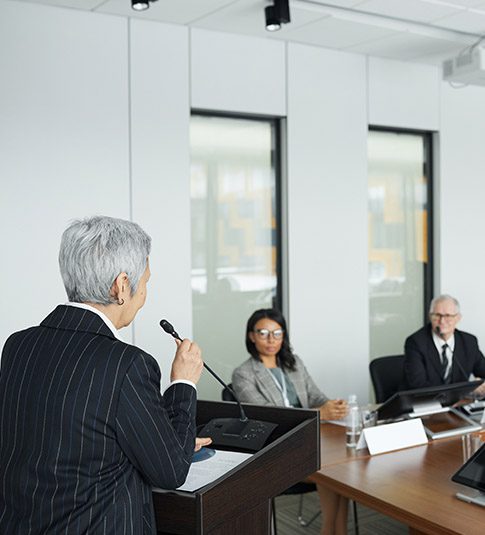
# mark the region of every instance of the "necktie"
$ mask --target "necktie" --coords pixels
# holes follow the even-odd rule
[[[448,365],[449,361],[447,355],[447,350],[448,346],[449,345],[445,344],[442,347],[442,352],[441,357],[442,357],[441,361],[442,365],[442,376],[445,381],[446,379],[446,372]]]

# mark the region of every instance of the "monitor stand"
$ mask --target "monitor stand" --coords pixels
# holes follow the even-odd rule
[[[413,417],[420,417],[427,435],[432,439],[443,438],[482,430],[481,425],[456,409],[451,407],[440,408],[434,412],[428,412],[416,410],[408,416]]]
[[[485,507],[485,494],[477,490],[470,490],[465,492],[457,492],[456,495],[457,498],[468,503],[472,503]]]

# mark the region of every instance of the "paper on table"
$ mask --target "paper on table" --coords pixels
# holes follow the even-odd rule
[[[329,423],[345,427],[346,425],[346,419],[344,418],[340,420],[328,420],[320,419],[320,423]]]
[[[177,488],[177,490],[192,492],[214,481],[246,460],[254,454],[228,451],[224,451],[216,450],[215,454],[211,457],[203,461],[196,462],[191,464],[186,481],[183,485]],[[152,490],[155,492],[163,490],[156,488]]]

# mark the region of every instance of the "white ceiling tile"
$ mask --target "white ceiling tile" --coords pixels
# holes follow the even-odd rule
[[[361,11],[368,12],[394,18],[405,19],[417,22],[430,22],[438,18],[463,11],[464,8],[459,6],[453,6],[447,3],[443,3],[429,2],[425,0],[365,0],[355,8]]]
[[[441,66],[444,61],[453,57],[459,54],[460,50],[458,48],[453,50],[447,51],[442,51],[438,53],[434,54],[424,55],[414,59],[413,62],[417,62],[437,66]]]
[[[54,6],[59,7],[64,7],[90,11],[94,9],[104,2],[104,0],[18,0],[16,1]]]
[[[479,34],[485,34],[485,11],[480,11],[477,9],[470,9],[461,13],[447,17],[445,17],[435,21],[435,25],[442,28],[446,28],[458,31]]]
[[[447,2],[446,3],[459,6],[466,7],[474,7],[485,3],[484,0],[443,0]]]
[[[306,2],[310,2],[315,4],[330,5],[337,7],[347,8],[355,6],[359,4],[364,0],[300,0]],[[290,10],[291,8],[291,0],[290,1]]]
[[[419,60],[419,58],[433,54],[437,54],[441,52],[446,55],[452,55],[460,50],[464,47],[463,43],[432,38],[427,36],[419,35],[409,32],[401,32],[373,42],[364,43],[347,48],[346,50],[367,55],[372,55],[409,61],[412,60]]]
[[[371,40],[390,35],[395,32],[390,29],[368,24],[363,24],[331,17],[327,17],[318,21],[288,32],[287,37],[291,40],[332,48],[342,48],[351,46],[355,44]]]
[[[235,0],[159,0],[150,4],[149,10],[141,11],[134,11],[131,7],[131,0],[108,0],[96,11],[104,13],[135,17],[146,19],[178,24],[187,24],[207,14],[215,11],[235,2]]]

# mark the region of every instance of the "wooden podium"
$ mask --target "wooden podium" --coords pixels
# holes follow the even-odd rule
[[[244,405],[247,418],[277,423],[277,427],[263,449],[219,479],[195,492],[167,491],[153,494],[156,521],[158,534],[262,535],[270,533],[271,499],[320,468],[320,435],[319,414],[316,410],[288,409],[250,405]],[[197,425],[201,426],[214,418],[240,417],[238,405],[230,402],[198,401],[197,414]]]

